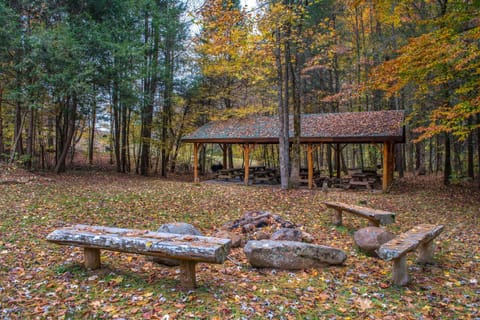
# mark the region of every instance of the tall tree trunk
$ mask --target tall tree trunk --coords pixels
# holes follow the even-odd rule
[[[121,109],[120,103],[121,104],[119,97],[120,96],[118,80],[116,78],[113,83],[112,98],[113,127],[113,142],[116,167],[116,172],[122,172],[121,147],[121,114],[120,107]]]
[[[473,136],[473,132],[469,134],[467,141],[467,174],[469,178],[474,179],[474,147]],[[471,126],[472,124],[472,119],[468,119],[468,125]]]
[[[451,153],[450,138],[449,133],[444,133],[445,143],[445,150],[444,177],[443,182],[444,180],[444,185],[449,185],[450,183],[450,178],[452,173],[451,160]]]
[[[396,153],[395,160],[396,162],[395,167],[396,169],[399,173],[399,177],[402,178],[404,177],[404,169],[403,165],[404,161],[404,150],[403,145],[399,144],[396,144],[395,147],[395,155]]]
[[[28,157],[27,161],[25,162],[25,166],[28,170],[33,168],[34,155],[35,150],[35,109],[33,106],[34,101],[30,101],[29,113],[29,123],[27,133],[27,143],[26,154]]]
[[[160,38],[158,26],[150,25],[150,18],[147,12],[145,15],[145,27],[144,40],[146,45],[152,48],[145,53],[145,63],[147,71],[147,74],[144,81],[144,91],[145,99],[141,115],[141,143],[140,166],[140,175],[148,175],[150,168],[150,155],[152,130],[153,116],[155,97],[157,91],[158,77],[158,68],[159,44]],[[153,35],[152,39],[153,43],[150,43],[150,29]]]
[[[62,140],[63,140],[61,152],[58,157],[56,165],[54,170],[57,174],[65,171],[66,167],[66,159],[69,150],[71,146],[75,131],[75,127],[77,106],[77,100],[75,96],[71,99],[67,100],[67,108],[65,118],[66,123],[64,123],[64,128],[67,130],[63,130],[65,134]]]
[[[298,44],[293,43],[294,61],[289,56],[288,63],[291,74],[292,84],[293,108],[293,126],[294,134],[292,146],[291,172],[290,177],[293,187],[298,187],[300,177],[301,155],[301,146],[300,142],[301,132],[301,119],[302,101],[301,99],[303,91],[302,84],[302,77],[301,72],[304,61],[304,54],[300,49]],[[296,36],[301,36],[303,29],[302,22],[304,18],[301,12],[298,20],[301,21],[297,24],[294,32]],[[303,1],[299,1],[297,5],[303,5]],[[289,31],[287,41],[291,41]]]
[[[90,130],[88,148],[88,159],[89,165],[93,165],[94,146],[95,136],[96,119],[97,111],[97,102],[96,95],[93,100],[92,106],[91,109],[91,117]],[[94,92],[96,91],[94,86]]]
[[[15,152],[17,157],[23,155],[23,142],[22,135],[23,123],[22,118],[25,116],[22,116],[22,107],[20,101],[17,101],[15,113],[15,122],[14,131],[15,143],[13,147],[14,152]]]
[[[162,132],[161,155],[161,176],[166,178],[167,172],[171,141],[170,137],[171,123],[173,103],[172,99],[173,97],[173,79],[174,65],[173,56],[174,44],[173,35],[168,34],[166,41],[166,47],[164,51],[165,67],[165,71],[164,106],[162,116]]]
[[[11,149],[9,163],[13,163],[15,159],[16,150],[18,150],[18,145],[21,141],[22,137],[22,133],[25,121],[27,114],[27,112],[25,112],[22,117],[21,115],[20,118],[20,123],[17,130],[17,123],[15,123],[15,132],[19,132],[14,134],[13,143]]]
[[[415,169],[417,174],[425,174],[425,161],[424,144],[423,142],[419,142],[415,144]]]
[[[333,178],[333,169],[332,156],[332,152],[333,146],[330,144],[328,144],[326,149],[327,153],[327,163],[329,175],[329,178]]]
[[[126,125],[126,153],[127,151],[126,159],[127,163],[126,164],[126,170],[127,172],[131,172],[131,163],[130,144],[130,131],[131,119],[131,115],[132,109],[130,108],[128,108],[127,118]]]
[[[288,77],[283,71],[281,46],[282,47],[281,31],[278,27],[275,31],[276,45],[275,50],[275,54],[277,73],[277,98],[279,121],[279,160],[281,183],[281,189],[288,189],[289,187],[289,121],[288,98],[286,102],[284,97],[288,97]],[[286,93],[284,93],[284,83],[287,84],[285,88]]]
[[[127,131],[128,125],[127,116],[128,112],[126,104],[122,103],[121,106],[121,152],[120,156],[121,164],[121,172],[126,173],[127,171],[127,141],[128,135]]]
[[[170,164],[170,168],[171,172],[174,172],[175,170],[176,165],[176,161],[181,143],[181,139],[184,133],[184,130],[186,118],[189,113],[191,107],[187,104],[183,110],[182,117],[180,121],[179,129],[177,131],[175,136],[176,136],[174,145],[174,149],[172,153],[172,158]],[[223,146],[224,154],[225,156],[226,145]],[[225,166],[226,159],[224,159],[223,164]]]
[[[0,89],[0,161],[3,159],[5,151],[4,137],[3,120],[3,110],[2,106],[3,102],[3,89]]]
[[[476,121],[477,127],[478,125],[477,132],[477,151],[478,177],[479,189],[480,187],[480,114],[477,114]]]

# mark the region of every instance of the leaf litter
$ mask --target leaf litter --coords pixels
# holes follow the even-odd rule
[[[0,318],[11,319],[37,318],[178,319],[340,319],[351,318],[392,319],[474,319],[480,317],[480,290],[478,279],[480,273],[479,190],[459,185],[443,187],[438,179],[431,177],[411,177],[397,181],[388,195],[361,191],[331,190],[327,192],[303,189],[282,191],[275,187],[248,187],[237,185],[194,184],[185,182],[97,172],[93,173],[75,173],[36,179],[29,174],[28,183],[11,183],[0,186]],[[197,275],[198,289],[185,292],[180,286],[178,268],[159,266],[142,256],[102,251],[102,269],[88,271],[82,267],[83,251],[79,248],[50,244],[45,241],[46,235],[57,228],[77,224],[100,225],[150,230],[156,230],[162,223],[185,222],[193,224],[206,235],[211,235],[226,222],[232,221],[253,210],[269,211],[297,224],[315,237],[314,243],[331,246],[345,250],[348,257],[344,266],[296,271],[250,268],[241,248],[233,249],[228,260],[223,265],[199,264]],[[352,237],[354,231],[366,225],[366,221],[346,214],[343,227],[334,227],[331,223],[332,213],[322,205],[322,201],[337,201],[368,206],[397,213],[396,223],[385,227],[397,235],[421,223],[445,224],[445,230],[436,240],[436,264],[425,266],[415,265],[414,254],[407,255],[412,283],[402,289],[391,285],[391,264],[365,255],[355,248]]]

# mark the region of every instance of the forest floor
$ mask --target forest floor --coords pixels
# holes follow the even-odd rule
[[[94,171],[78,171],[60,175],[41,175],[2,168],[0,183],[0,319],[90,318],[135,319],[262,319],[480,319],[480,189],[466,185],[443,186],[439,177],[413,177],[397,180],[389,194],[360,191],[332,190],[328,192],[304,189],[283,191],[271,186],[248,186],[221,184],[193,183]],[[208,236],[226,222],[236,219],[249,210],[270,211],[303,226],[304,230],[315,236],[315,243],[343,249],[348,257],[344,266],[302,271],[287,271],[268,269],[256,269],[249,266],[241,249],[233,249],[230,258],[223,265],[201,264],[197,266],[198,289],[185,292],[180,286],[177,268],[160,266],[142,256],[103,251],[102,257],[103,268],[91,271],[82,268],[83,254],[81,249],[51,244],[45,241],[47,234],[60,227],[78,223],[155,230],[162,224],[175,221],[191,223]],[[436,264],[424,267],[414,263],[415,254],[407,255],[412,283],[402,288],[391,285],[392,263],[364,255],[355,248],[352,237],[354,231],[366,225],[366,221],[346,214],[343,228],[331,225],[331,213],[321,204],[325,199],[364,205],[397,213],[397,222],[386,228],[397,234],[421,223],[445,224],[445,230],[436,240]]]

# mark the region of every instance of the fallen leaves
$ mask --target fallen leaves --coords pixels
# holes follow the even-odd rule
[[[97,174],[82,176],[66,175],[44,184],[0,186],[0,300],[1,318],[51,318],[61,315],[76,318],[145,318],[151,319],[220,318],[279,318],[289,319],[322,317],[408,319],[423,315],[427,318],[453,317],[460,318],[478,318],[479,230],[479,191],[466,192],[454,186],[446,190],[433,180],[416,178],[399,182],[389,195],[356,192],[332,191],[327,194],[317,191],[296,190],[280,191],[271,187],[248,187],[232,185],[201,185],[120,175]],[[82,249],[49,245],[43,238],[54,229],[79,223],[151,230],[156,230],[162,223],[178,221],[192,223],[208,236],[226,222],[235,220],[251,209],[270,211],[300,225],[315,237],[315,243],[346,249],[348,256],[345,267],[295,271],[252,269],[246,262],[242,249],[234,249],[224,265],[198,264],[198,289],[190,292],[180,291],[178,270],[157,265],[142,256],[102,252],[102,269],[88,271],[81,266],[83,255]],[[436,255],[438,264],[424,268],[418,267],[410,256],[412,284],[406,288],[391,286],[391,264],[364,255],[354,247],[350,233],[366,225],[364,220],[351,217],[345,221],[345,227],[332,227],[331,214],[317,204],[329,199],[354,204],[366,200],[368,206],[397,213],[397,222],[387,228],[397,234],[427,220],[445,223],[445,232],[438,237]]]

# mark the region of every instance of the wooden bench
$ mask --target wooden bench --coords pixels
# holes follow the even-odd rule
[[[335,210],[333,223],[338,226],[342,226],[342,212],[348,212],[364,218],[368,219],[370,226],[377,226],[390,224],[395,222],[395,213],[379,210],[358,206],[354,205],[350,205],[338,202],[324,202],[323,204],[327,206],[327,208],[331,208]]]
[[[211,237],[163,233],[141,230],[106,227],[102,226],[77,225],[55,230],[47,236],[47,240],[57,244],[84,247],[84,264],[87,269],[96,269],[100,267],[100,249],[106,250],[178,259],[180,263],[181,273],[180,278],[182,285],[188,288],[194,288],[196,284],[195,266],[199,262],[220,264],[224,262],[230,250],[231,240]]]
[[[445,226],[441,225],[422,224],[416,226],[410,230],[400,235],[396,238],[382,245],[377,251],[378,256],[384,260],[389,261],[393,260],[393,270],[392,274],[393,282],[396,285],[402,286],[408,284],[409,280],[408,271],[406,260],[406,254],[418,248],[418,252],[417,263],[433,263],[434,241],[433,241],[443,230]]]

